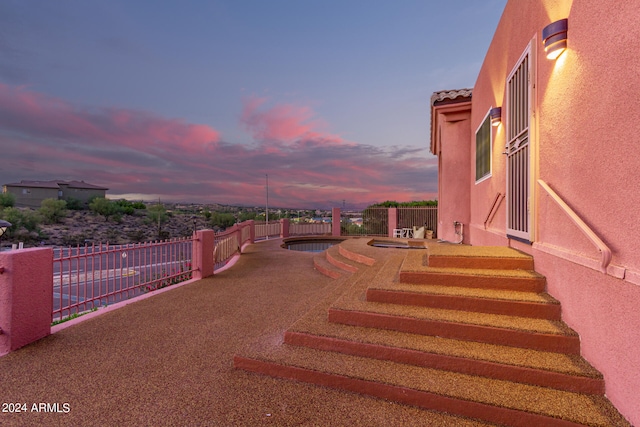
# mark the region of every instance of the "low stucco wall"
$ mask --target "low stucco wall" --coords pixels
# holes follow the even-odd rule
[[[12,251],[0,253],[0,267],[5,268],[0,277],[0,339],[0,356],[50,334],[51,328],[53,296],[53,251],[50,247]]]

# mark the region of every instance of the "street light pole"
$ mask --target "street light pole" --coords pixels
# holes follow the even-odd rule
[[[268,241],[269,235],[269,230],[268,223],[269,219],[268,208],[269,192],[268,183],[268,174],[266,174],[266,205],[265,220],[266,238]]]

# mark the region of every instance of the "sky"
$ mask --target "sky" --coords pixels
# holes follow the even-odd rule
[[[375,202],[437,199],[437,158],[430,154],[430,96],[438,90],[472,88],[507,0],[93,0],[0,0],[0,185],[28,180],[78,180],[108,188],[108,198],[257,206],[265,205],[268,190],[269,206],[297,208],[361,208]]]

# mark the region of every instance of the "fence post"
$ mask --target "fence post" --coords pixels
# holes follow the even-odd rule
[[[341,212],[340,208],[333,208],[332,211],[332,235],[335,236],[340,236],[341,234]]]
[[[212,230],[198,230],[195,234],[193,245],[192,255],[193,261],[192,260],[193,278],[196,279],[201,279],[213,275],[215,262],[214,256],[215,240],[215,232]]]
[[[0,356],[10,352],[49,335],[51,331],[53,304],[53,250],[49,248],[34,248],[0,253],[0,267],[3,271],[0,275]]]
[[[389,207],[388,210],[388,236],[393,238],[394,234],[394,229],[398,229],[398,214],[397,216],[398,209],[395,207]]]
[[[280,237],[282,238],[286,238],[290,236],[290,221],[288,218],[284,218],[280,220],[281,226],[281,233]]]
[[[255,221],[253,220],[249,220],[247,221],[249,228],[250,226],[250,242],[251,244],[255,243],[255,234],[256,236],[255,229]]]

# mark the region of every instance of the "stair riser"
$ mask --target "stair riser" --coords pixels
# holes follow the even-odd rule
[[[340,254],[346,258],[351,260],[368,266],[372,266],[375,264],[376,260],[367,256],[350,251],[342,245],[338,245],[338,250]]]
[[[431,267],[458,268],[485,269],[518,270],[534,270],[534,266],[533,259],[494,258],[482,257],[464,257],[430,256],[428,259],[428,265]]]
[[[419,351],[358,342],[294,332],[285,332],[285,343],[291,345],[302,346],[319,350],[338,352],[345,354],[391,361],[436,369],[445,370],[466,374],[482,376],[496,379],[546,387],[573,392],[600,395],[604,395],[604,380],[580,377],[530,368],[521,367],[444,355],[423,352]]]
[[[403,317],[373,313],[329,309],[328,321],[348,325],[369,327],[425,335],[502,345],[567,354],[580,354],[580,349],[579,337],[575,336],[568,336],[536,333],[491,327]]]
[[[544,304],[528,302],[497,300],[445,295],[421,294],[409,292],[399,292],[375,289],[368,289],[366,295],[367,301],[436,308],[469,311],[492,314],[496,314],[552,320],[561,320],[561,308],[559,304]]]
[[[318,263],[314,260],[314,268],[324,275],[334,279],[337,279],[341,277],[341,274],[337,271],[336,271],[326,268]]]
[[[496,289],[529,292],[543,292],[545,289],[545,282],[544,278],[529,278],[507,277],[489,276],[461,275],[425,272],[406,272],[400,271],[400,282],[412,284],[425,284],[451,286],[473,288]]]
[[[326,254],[326,258],[328,262],[338,268],[348,272],[354,273],[358,271],[358,268],[352,265],[343,262],[335,258],[327,251]]]
[[[540,415],[490,405],[482,403],[463,400],[397,386],[311,370],[294,366],[289,366],[236,356],[234,360],[234,366],[243,370],[261,374],[344,390],[429,409],[516,427],[544,426],[553,427],[578,427],[580,424]]]

